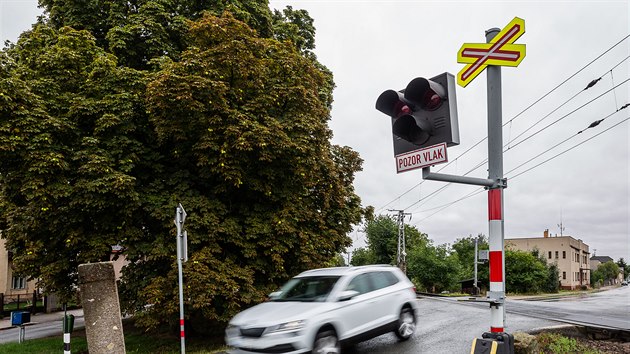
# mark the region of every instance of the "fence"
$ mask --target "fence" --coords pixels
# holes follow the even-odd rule
[[[0,313],[2,317],[9,316],[11,311],[23,310],[24,311],[29,311],[33,314],[37,312],[43,312],[45,307],[44,298],[36,290],[31,294],[8,294],[0,293]]]

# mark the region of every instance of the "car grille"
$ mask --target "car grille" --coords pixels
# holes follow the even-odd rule
[[[262,328],[250,328],[244,329],[246,328],[240,328],[241,335],[244,337],[250,337],[257,338],[261,337],[265,329],[265,327],[260,327]]]

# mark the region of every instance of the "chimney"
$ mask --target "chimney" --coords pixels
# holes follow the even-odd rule
[[[544,238],[548,238],[549,236],[549,231],[550,230],[546,229],[544,231]]]

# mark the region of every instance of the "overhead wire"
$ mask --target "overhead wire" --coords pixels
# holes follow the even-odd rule
[[[534,133],[513,145],[509,147],[509,143],[504,146],[504,153],[526,141],[567,117],[595,101],[611,91],[615,92],[614,90],[618,87],[630,80],[630,79],[627,79],[584,104],[562,117]],[[581,93],[593,87],[609,72],[610,72],[627,60],[630,56],[628,56],[622,60],[605,73],[588,83],[585,88],[579,91],[573,96],[561,104],[529,128],[517,136],[515,139],[521,136],[526,132],[563,106],[572,100]],[[415,202],[410,207],[415,205],[424,200],[425,204],[427,200],[445,190],[451,183],[450,183]],[[482,166],[487,162],[487,158],[467,172],[464,176]],[[485,140],[485,138],[475,144],[475,146]],[[504,124],[504,126],[512,121]]]
[[[516,119],[552,93],[595,62],[630,37],[630,34],[624,37],[588,63],[580,69],[557,85],[517,114],[507,122],[502,125],[504,128],[507,124],[511,124]],[[416,188],[425,182],[425,180],[423,180],[410,188],[375,211],[377,213]],[[450,162],[440,168],[436,173],[441,171],[476,147],[488,138],[486,136],[480,140]],[[611,72],[618,66],[630,57],[630,55],[621,61],[610,70]],[[576,96],[584,90],[582,90],[575,95]],[[436,193],[434,192],[429,195],[433,195]],[[479,165],[475,168],[481,167]],[[443,191],[443,188],[439,189]]]
[[[503,153],[504,153],[545,130],[556,123],[579,110],[598,99],[607,93],[613,90],[619,86],[630,80],[629,78],[612,88],[586,103],[577,108],[576,109],[548,125],[510,147],[504,147]],[[421,202],[426,202],[427,200],[441,192],[453,183],[447,183],[447,184],[435,191],[413,203],[409,206],[405,208],[405,210],[414,206]],[[620,110],[625,108],[629,105],[627,103],[626,105],[600,120],[593,122],[589,128],[591,128],[597,125],[610,116],[616,113]],[[489,160],[486,158],[463,175],[465,176],[482,166]],[[581,131],[566,139],[562,142],[553,146],[553,147],[544,152],[544,153],[558,146],[583,132]],[[580,93],[592,87],[601,79],[601,77],[590,82],[585,89],[581,90]],[[526,162],[529,162],[541,155],[538,155]],[[563,106],[566,102],[560,105]],[[540,119],[536,124],[541,121]]]
[[[602,97],[606,94],[612,91],[626,82],[630,81],[630,78],[628,78],[615,86],[601,94],[585,103],[572,111],[566,114],[544,127],[540,129],[534,133],[511,146],[508,150],[514,148],[519,145],[535,136],[545,130],[559,122],[574,113],[588,105],[598,99]]]
[[[509,177],[511,181],[523,174],[532,170],[566,153],[601,135],[627,121],[630,120],[630,116],[604,130],[589,138],[584,140],[569,148],[513,176]],[[630,106],[628,103],[623,106],[614,112],[599,120],[595,121],[585,129],[579,131],[573,135],[566,139],[516,167],[506,173],[507,175],[528,163],[538,157],[582,133],[586,130],[593,128],[606,119],[624,109]],[[437,209],[439,210],[416,222],[412,225],[417,225],[423,221],[439,213],[443,210],[459,202],[474,196],[483,192],[486,189],[483,188],[477,189],[457,199],[448,203],[432,208],[421,211],[421,212],[425,212]]]
[[[512,180],[527,172],[531,171],[531,170],[540,166],[560,156],[567,152],[572,150],[595,138],[596,137],[629,120],[630,117],[628,117],[608,128],[597,134],[575,145],[570,148],[565,150],[560,153],[553,156],[515,175],[510,177],[511,181]]]
[[[552,150],[570,140],[576,137],[580,134],[587,130],[595,127],[605,120],[617,113],[623,109],[627,108],[630,104],[625,104],[625,105],[604,117],[604,118],[597,120],[593,122],[586,128],[577,132],[560,142],[547,149],[533,157],[513,168],[505,174],[508,175],[514,171],[522,167],[530,162]]]

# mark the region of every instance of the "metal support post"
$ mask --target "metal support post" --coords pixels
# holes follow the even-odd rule
[[[178,275],[179,297],[180,323],[180,334],[181,354],[185,354],[185,342],[184,313],[183,279],[183,262],[187,261],[187,233],[183,229],[183,225],[187,214],[181,204],[178,204],[176,211],[175,222],[177,230],[177,255]]]
[[[411,213],[404,213],[404,210],[396,210],[388,209],[388,211],[394,211],[398,213],[397,217],[398,231],[398,236],[397,259],[397,265],[406,275],[406,240],[404,230],[404,219],[407,215],[411,216]]]
[[[490,285],[489,298],[494,299],[494,304],[491,304],[491,332],[498,333],[504,332],[505,322],[505,310],[504,306],[505,290],[504,237],[503,204],[503,183],[489,188],[488,193],[489,227],[489,277]],[[488,115],[488,171],[490,180],[503,181],[502,121],[501,66],[488,65],[487,70],[487,93]],[[488,44],[501,30],[497,28],[493,28],[486,31],[486,40]]]
[[[501,183],[504,181],[500,181],[489,179],[477,178],[473,177],[461,176],[447,174],[443,174],[430,172],[430,167],[423,167],[423,179],[455,183],[475,185],[489,187],[487,188],[496,187]]]
[[[473,289],[474,295],[478,295],[478,290],[477,292],[478,286],[478,238],[475,238],[475,246],[474,253],[475,251],[474,258],[474,276]]]

